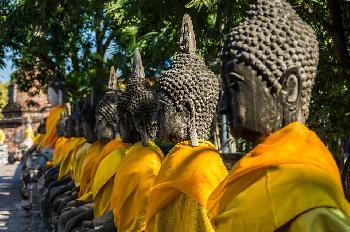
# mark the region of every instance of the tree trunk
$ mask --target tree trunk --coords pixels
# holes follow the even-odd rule
[[[348,51],[348,47],[346,39],[344,24],[342,14],[341,4],[341,0],[328,0],[328,6],[332,22],[331,31],[334,47],[335,52],[338,59],[345,69],[350,67],[350,56]]]

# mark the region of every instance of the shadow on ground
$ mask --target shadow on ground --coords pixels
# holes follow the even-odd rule
[[[0,231],[19,232],[30,231],[30,213],[22,209],[22,199],[19,192],[20,180],[20,175],[21,167],[18,162],[14,164],[0,165]]]

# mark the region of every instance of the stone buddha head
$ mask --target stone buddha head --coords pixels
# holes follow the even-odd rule
[[[134,66],[132,75],[127,84],[126,89],[119,99],[120,103],[118,104],[119,108],[118,112],[119,114],[119,122],[120,134],[124,142],[134,143],[142,139],[143,145],[147,146],[149,140],[155,140],[156,128],[155,115],[156,103],[154,94],[149,83],[145,78],[140,52],[137,48],[134,53]]]
[[[64,137],[68,138],[75,137],[76,137],[75,129],[75,125],[76,121],[74,113],[74,107],[68,107],[68,114],[64,123]]]
[[[76,121],[74,116],[70,115],[65,121],[64,126],[64,137],[68,138],[75,137],[76,137],[75,129],[75,125]]]
[[[307,118],[312,87],[315,79],[318,60],[318,45],[314,31],[300,18],[292,7],[284,0],[258,0],[255,4],[251,5],[246,17],[237,27],[233,28],[223,45],[221,57],[222,61],[222,84],[223,92],[220,103],[219,110],[228,115],[231,121],[231,127],[234,135],[254,142],[290,123],[296,121],[304,123]]]
[[[115,76],[111,75],[109,82],[109,90],[102,98],[99,102],[96,108],[96,125],[95,127],[97,131],[97,136],[98,140],[106,142],[112,140],[117,137],[119,131],[118,128],[118,112],[117,108],[118,104],[118,98],[120,94],[116,84],[116,80],[114,80]]]
[[[184,15],[182,25],[180,41],[180,50],[175,59],[172,67],[159,78],[156,89],[157,100],[157,117],[159,134],[161,138],[166,138],[174,142],[186,140],[191,140],[193,146],[198,146],[198,139],[207,140],[213,117],[214,117],[219,96],[219,82],[215,75],[206,66],[203,60],[196,53],[196,42],[191,19],[188,15]]]
[[[85,99],[83,104],[81,113],[82,127],[82,131],[83,135],[88,143],[92,143],[96,141],[97,139],[97,134],[94,130],[96,122],[95,117],[96,104],[94,104],[94,95],[92,92],[91,96]]]
[[[82,102],[78,102],[79,103],[76,103],[74,108],[75,108],[74,116],[75,124],[74,122],[75,126],[74,124],[75,137],[81,137],[83,136],[82,121],[82,115],[81,110],[80,110],[82,106],[81,107]]]
[[[64,79],[57,76],[51,80],[48,84],[47,96],[49,104],[54,107],[55,106],[63,105],[65,101],[64,99],[65,97],[65,90],[66,88]]]

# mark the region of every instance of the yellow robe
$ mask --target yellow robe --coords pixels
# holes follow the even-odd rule
[[[113,151],[117,149],[120,149],[129,147],[129,145],[122,142],[121,138],[117,138],[113,140],[112,140],[105,145],[101,151],[96,157],[92,159],[92,164],[90,172],[90,181],[91,189],[94,182],[94,179],[98,168],[101,161]],[[90,202],[94,200],[94,198],[92,194],[92,188],[90,192],[86,192],[84,195],[79,198],[79,200],[86,202]]]
[[[150,141],[147,147],[144,147],[142,142],[139,142],[133,145],[127,152],[119,168],[114,180],[114,185],[112,197],[112,203],[115,225],[118,231],[143,231],[145,228],[145,217],[149,190],[153,185],[164,157],[162,152],[157,145]]]
[[[79,137],[71,137],[73,138],[69,138],[67,142],[64,145],[60,154],[61,154],[61,158],[59,175],[58,179],[59,179],[66,175],[71,174],[71,165],[70,165],[77,150],[85,141],[85,138]]]
[[[55,145],[53,154],[53,158],[52,159],[53,165],[57,165],[61,160],[61,151],[68,139],[64,137],[59,137],[56,142]]]
[[[75,181],[75,185],[78,186],[80,185],[80,177],[82,165],[84,159],[87,151],[91,145],[91,144],[86,142],[80,146],[76,152],[74,156],[73,161],[71,164],[72,175],[72,179]]]
[[[186,231],[190,232],[205,231],[213,231],[206,210],[207,199],[212,192],[227,175],[227,171],[223,162],[216,148],[209,141],[200,141],[199,147],[192,147],[190,140],[176,144],[166,157],[160,169],[154,185],[149,194],[146,217],[146,231]]]
[[[83,161],[81,173],[80,178],[80,185],[79,198],[85,195],[86,194],[91,193],[91,170],[95,160],[104,146],[105,144],[99,141],[95,141],[89,148],[87,151]],[[87,198],[80,198],[82,199],[77,199],[83,201],[88,201]],[[92,201],[92,197],[91,200],[89,201]]]
[[[307,129],[303,124],[296,122],[289,125],[269,136],[236,164],[234,165],[230,174],[211,195],[208,202],[209,215],[217,231],[235,231],[250,232],[259,231],[263,232],[278,230],[288,223],[295,221],[303,221],[300,216],[321,207],[326,207],[338,209],[346,215],[350,215],[349,205],[344,196],[338,169],[333,157],[315,133]],[[281,231],[301,231],[284,228]],[[309,225],[304,224],[304,231],[308,231]]]
[[[111,204],[111,198],[113,189],[114,181],[114,177],[124,157],[127,150],[130,146],[127,144],[122,142],[121,138],[118,138],[104,146],[108,148],[103,149],[99,155],[100,156],[104,156],[104,159],[100,161],[97,169],[96,173],[92,173],[94,177],[92,187],[92,196],[94,200],[94,217],[96,218],[101,216],[107,212],[112,209]],[[113,148],[106,156],[105,153],[107,150],[111,150]]]
[[[40,143],[39,147],[40,149],[46,147],[53,147],[58,137],[56,134],[56,128],[59,121],[60,120],[61,112],[66,111],[66,107],[64,106],[57,106],[53,108],[52,108],[46,120],[45,126],[46,130],[42,143]]]

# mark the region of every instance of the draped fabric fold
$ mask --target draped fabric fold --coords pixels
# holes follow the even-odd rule
[[[119,168],[120,164],[124,157],[126,152],[130,145],[122,142],[121,138],[116,138],[105,145],[97,157],[93,166],[91,170],[91,177],[92,183],[91,190],[94,203],[94,216],[95,218],[100,216],[112,209],[111,204],[111,199],[113,188],[114,180],[114,176]]]
[[[345,215],[350,216],[349,205],[344,196],[338,168],[331,154],[315,133],[306,128],[303,124],[296,122],[286,126],[268,137],[234,165],[229,176],[217,187],[208,200],[209,215],[217,231],[274,231],[304,212],[319,207],[332,207],[340,209]]]
[[[91,144],[85,141],[77,150],[73,159],[73,161],[71,164],[72,175],[72,179],[75,181],[75,185],[78,186],[80,185],[80,178],[82,166],[83,161],[85,157],[87,151],[91,145]]]
[[[178,207],[188,205],[188,200],[192,199],[198,203],[198,207],[205,209],[209,195],[227,175],[227,171],[223,162],[219,154],[214,145],[207,141],[200,141],[199,147],[192,147],[190,140],[176,144],[166,157],[159,171],[154,185],[149,194],[149,199],[147,207],[146,220],[147,226],[153,220],[161,222],[157,219],[157,215],[162,209],[174,204]],[[179,204],[177,202],[171,203],[179,199],[184,199],[183,203]],[[202,222],[197,221],[187,222],[192,225]],[[180,226],[184,221],[179,221],[177,222]],[[196,214],[196,209],[191,213]],[[186,198],[181,198],[184,194]],[[197,218],[199,221],[203,218]],[[181,216],[186,218],[186,215]]]
[[[113,190],[114,182],[114,177],[118,170],[127,150],[126,148],[121,148],[113,151],[104,158],[100,163],[97,170],[93,181],[92,188],[92,194],[94,201],[94,217],[96,218],[101,216],[108,211],[112,209],[111,202],[111,198]]]
[[[67,141],[68,139],[64,137],[59,137],[56,142],[55,145],[53,153],[53,157],[52,159],[53,165],[57,165],[61,160],[61,153],[62,149]]]
[[[60,153],[61,154],[61,158],[59,175],[58,179],[59,179],[68,174],[70,174],[71,170],[71,163],[75,154],[75,153],[82,144],[86,142],[85,138],[79,137],[71,137],[73,138],[69,138],[67,142],[64,145]]]
[[[122,142],[122,139],[119,137],[112,140],[105,145],[99,154],[94,161],[94,163],[91,170],[91,180],[93,180],[95,176],[97,169],[101,161],[114,150],[121,149],[126,149],[130,147],[130,145]]]
[[[82,164],[80,178],[80,185],[79,198],[83,196],[85,194],[91,192],[91,170],[94,163],[94,161],[99,154],[105,144],[99,141],[95,141],[95,142],[91,144],[91,145],[87,151]]]
[[[153,185],[164,157],[163,153],[157,145],[150,140],[147,147],[144,147],[142,142],[135,143],[127,152],[119,168],[114,180],[114,185],[112,199],[112,204],[115,224],[118,231],[129,231],[125,228],[133,226],[133,231],[143,231],[145,224],[145,213],[148,200],[148,194],[150,189]]]
[[[62,112],[67,110],[66,107],[67,106],[57,106],[53,108],[52,108],[46,120],[45,124],[46,132],[42,141],[39,146],[40,149],[46,147],[53,147],[58,137],[56,133],[56,128],[60,118]]]

